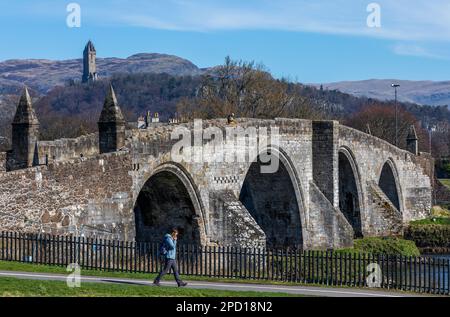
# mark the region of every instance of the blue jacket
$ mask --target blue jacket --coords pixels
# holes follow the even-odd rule
[[[170,234],[166,234],[164,237],[164,241],[167,252],[165,256],[166,259],[176,259],[176,249],[177,241],[173,239],[171,235]]]

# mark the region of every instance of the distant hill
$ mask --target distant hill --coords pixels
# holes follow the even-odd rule
[[[41,94],[45,94],[55,86],[61,86],[71,81],[77,81],[81,80],[82,72],[82,59],[64,60],[60,61],[37,59],[30,59],[28,60],[9,60],[0,62],[0,94],[16,94],[20,91],[24,84]],[[113,74],[122,73],[128,74],[135,73],[153,73],[157,74],[164,73],[175,76],[184,76],[188,75],[193,76],[202,74],[204,72],[191,62],[176,56],[153,53],[141,53],[129,57],[125,59],[117,58],[97,58],[97,66],[100,77],[109,77]]]
[[[0,95],[18,95],[24,84],[35,91],[35,95],[43,95],[56,86],[62,86],[72,81],[80,81],[82,73],[82,59],[60,60],[30,59],[26,60],[9,60],[0,62]],[[450,81],[439,82],[431,81],[409,81],[390,79],[371,79],[360,81],[347,81],[323,84],[323,88],[329,90],[336,90],[356,96],[382,100],[393,100],[393,92],[390,83],[395,82],[400,84],[399,95],[399,101],[424,105],[450,105]],[[197,76],[212,71],[216,68],[201,69],[188,60],[172,55],[153,53],[139,53],[126,58],[97,58],[98,73],[101,78],[107,78],[115,74],[125,74],[148,73],[159,74],[164,73],[174,76]],[[318,89],[321,84],[310,84]]]
[[[394,100],[394,93],[391,83],[399,83],[401,86],[398,90],[398,97],[400,101],[425,105],[432,105],[437,106],[446,105],[450,105],[450,81],[444,81],[440,82],[434,81],[410,81],[390,79],[373,79],[361,81],[347,81],[323,84],[323,89],[333,90],[337,90],[360,97],[365,97],[382,100]],[[320,84],[312,84],[316,87],[320,87]]]
[[[82,59],[76,59],[59,61],[45,60],[11,60],[0,62],[0,150],[10,136],[10,125],[21,92],[24,84],[28,86],[41,122],[45,138],[76,136],[86,131],[96,130],[96,119],[101,108],[108,82],[112,80],[126,116],[131,120],[148,110],[160,113],[162,121],[174,115],[177,103],[184,98],[191,98],[197,94],[204,74],[214,74],[218,67],[201,69],[188,60],[173,55],[150,53],[134,54],[127,58],[97,58],[97,62],[100,81],[93,85],[80,84],[82,72]],[[406,109],[411,112],[426,125],[450,120],[450,113],[446,107],[437,107],[433,105],[450,104],[450,82],[377,80],[323,84],[323,90],[319,89],[319,84],[306,85],[291,83],[292,89],[297,89],[301,95],[310,100],[312,105],[322,113],[325,118],[344,120],[367,105],[379,102],[373,99],[393,100],[392,82],[400,83],[399,97]],[[421,106],[417,104],[426,104],[434,106]]]

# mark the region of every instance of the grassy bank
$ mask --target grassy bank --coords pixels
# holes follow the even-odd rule
[[[0,296],[5,297],[17,296],[24,297],[127,297],[279,297],[294,296],[290,294],[262,292],[234,291],[199,289],[180,288],[170,287],[157,287],[145,285],[112,284],[98,283],[82,283],[80,288],[69,288],[64,281],[49,281],[31,280],[11,278],[7,278],[0,278]]]
[[[405,238],[409,239],[415,242],[418,247],[430,250],[435,250],[450,249],[450,225],[436,224],[411,224],[405,231]]]
[[[413,226],[428,225],[443,225],[450,226],[450,218],[442,217],[431,217],[433,218],[429,218],[421,220],[414,221],[410,224]]]
[[[343,252],[365,253],[377,255],[391,255],[414,256],[420,256],[420,252],[414,242],[403,239],[397,238],[393,238],[367,237],[369,238],[356,239],[354,242],[354,247],[350,249],[342,249],[338,251]]]
[[[418,247],[428,253],[437,253],[448,252],[450,249],[450,212],[446,209],[436,206],[432,209],[432,217],[425,219],[411,222],[409,226],[405,231],[405,238],[414,241]]]

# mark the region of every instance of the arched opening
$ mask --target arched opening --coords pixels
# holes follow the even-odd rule
[[[357,180],[354,169],[349,157],[344,152],[339,152],[339,208],[353,228],[355,238],[359,238],[363,236],[362,231],[360,198],[360,194],[358,191]]]
[[[258,155],[257,161],[251,164],[243,184],[240,195],[240,200],[247,209],[266,235],[266,242],[268,247],[302,246],[303,242],[302,229],[299,207],[294,186],[286,166],[280,159],[278,170],[274,173],[261,173],[261,165],[263,165]]]
[[[200,243],[200,233],[195,208],[188,190],[179,177],[174,173],[167,171],[161,171],[152,176],[144,185],[137,199],[135,206],[136,238],[137,241],[159,241],[171,228],[175,227],[179,229],[179,241],[192,244],[196,243]]]
[[[399,211],[401,211],[400,206],[399,194],[398,192],[396,179],[394,173],[393,168],[389,162],[386,162],[383,167],[381,173],[379,182],[379,186],[389,199],[392,203],[397,209]]]

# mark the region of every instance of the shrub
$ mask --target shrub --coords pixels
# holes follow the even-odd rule
[[[377,255],[391,255],[414,256],[420,256],[420,252],[419,250],[413,241],[398,238],[388,237],[384,238],[376,237],[366,237],[368,238],[356,239],[354,242],[354,249],[344,249],[339,251],[348,252],[355,252],[372,254]]]
[[[424,248],[450,248],[450,225],[435,225],[425,224],[421,225],[416,223],[408,227],[405,231],[405,238],[414,241],[419,247]]]

